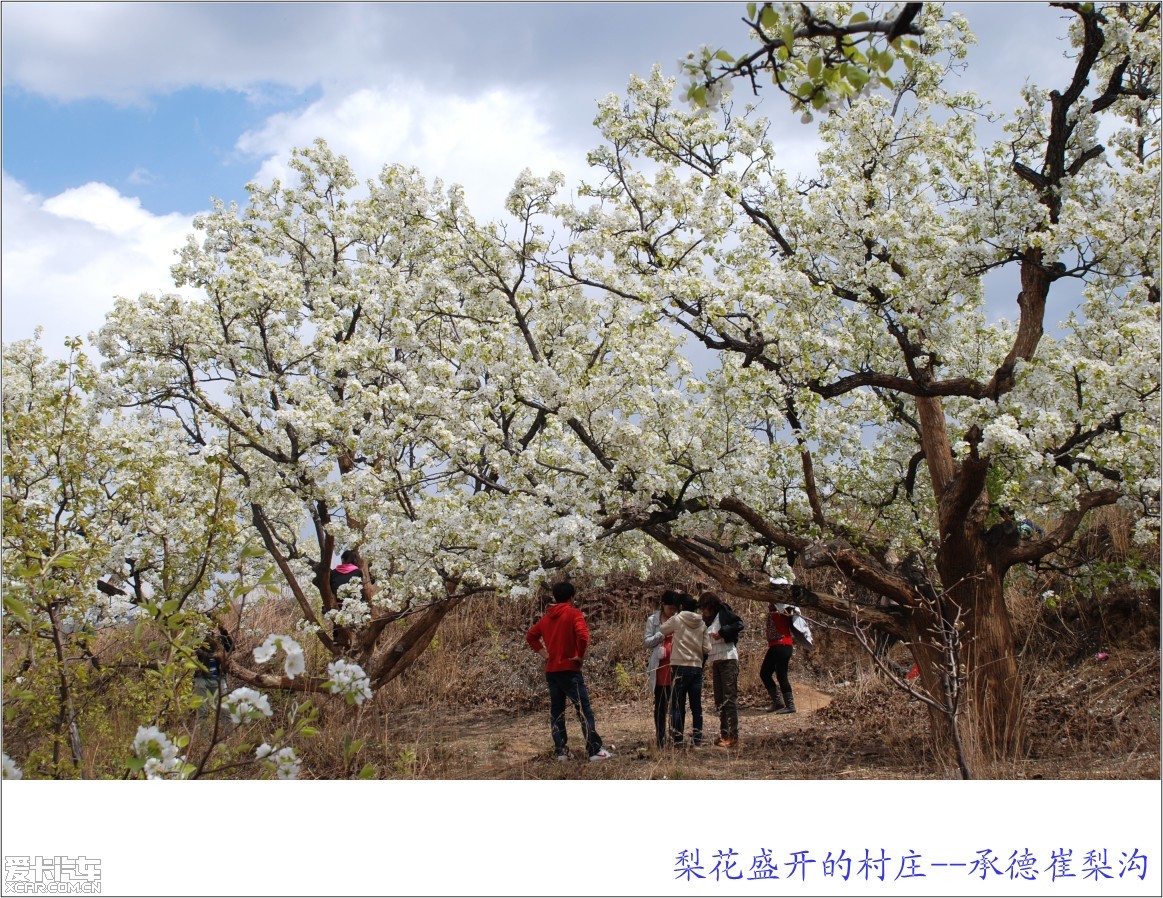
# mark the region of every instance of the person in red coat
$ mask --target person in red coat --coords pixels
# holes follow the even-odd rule
[[[571,603],[576,591],[572,584],[563,581],[552,587],[553,602],[543,616],[526,634],[527,644],[545,659],[545,673],[550,695],[550,715],[551,731],[557,760],[570,759],[565,722],[565,708],[567,699],[573,704],[579,718],[588,756],[591,761],[600,761],[611,757],[596,729],[594,717],[581,669],[590,638],[584,615]]]
[[[766,711],[782,714],[796,713],[792,689],[788,675],[789,666],[794,650],[794,642],[792,632],[793,608],[783,603],[774,603],[767,617],[766,635],[768,650],[762,663],[759,676],[771,699],[771,704]],[[779,689],[777,693],[773,673],[778,677]]]

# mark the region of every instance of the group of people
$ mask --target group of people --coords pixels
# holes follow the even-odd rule
[[[742,619],[715,592],[703,592],[697,602],[690,594],[668,591],[661,598],[659,609],[647,618],[644,636],[644,646],[653,650],[647,666],[653,695],[656,744],[661,747],[668,745],[701,747],[703,739],[702,686],[705,666],[710,666],[714,701],[719,717],[720,735],[714,739],[714,746],[734,748],[739,740],[738,711],[739,638],[744,627]],[[795,713],[794,697],[787,673],[794,648],[791,629],[792,607],[775,603],[767,618],[766,634],[768,647],[759,675],[772,700],[768,712]],[[686,709],[690,705],[692,726],[689,743],[684,742]]]
[[[713,745],[729,749],[739,743],[738,707],[739,639],[744,627],[742,619],[715,592],[703,592],[697,601],[688,593],[667,590],[661,597],[659,609],[647,617],[644,645],[652,650],[647,668],[652,696],[656,745],[699,748],[703,742],[702,689],[705,669],[709,664],[720,732]],[[567,700],[577,709],[587,756],[594,762],[611,757],[597,731],[591,703],[581,670],[590,637],[583,613],[571,603],[577,592],[572,584],[565,581],[552,586],[552,601],[542,618],[526,633],[527,644],[545,660],[545,673],[550,696],[550,726],[557,760],[571,759],[565,722]],[[767,712],[786,714],[797,712],[787,670],[794,650],[791,606],[775,603],[767,616],[766,635],[768,647],[759,675],[772,701]],[[691,712],[690,742],[685,740],[687,706]]]

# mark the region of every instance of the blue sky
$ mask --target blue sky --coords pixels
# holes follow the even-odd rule
[[[564,4],[6,3],[3,7],[3,339],[27,337],[40,324],[50,351],[68,336],[97,329],[115,296],[172,289],[167,270],[196,213],[209,207],[210,196],[245,202],[245,183],[282,175],[290,150],[321,136],[349,157],[361,178],[372,177],[386,162],[416,164],[427,177],[461,183],[478,218],[496,214],[515,176],[528,165],[536,174],[561,169],[571,184],[585,176],[584,154],[597,143],[592,124],[597,98],[623,90],[630,73],[646,73],[654,62],[675,75],[678,58],[703,43],[743,50],[748,44],[741,3]],[[1025,36],[1034,28],[1060,28],[1062,15],[1039,4],[961,4],[981,38],[963,82],[1008,111],[1025,74],[1064,66],[1057,54],[1033,60]],[[763,112],[787,125],[775,128],[783,163],[793,172],[811,165],[814,135],[772,94]]]
[[[54,101],[19,88],[4,92],[4,169],[39,194],[51,196],[91,180],[107,184],[124,194],[139,197],[144,208],[156,214],[176,211],[192,214],[205,208],[209,194],[232,196],[254,173],[254,160],[234,149],[237,138],[261,116],[291,109],[318,98],[319,90],[286,92],[263,103],[237,91],[187,87],[142,104],[122,105],[102,99],[83,99],[70,102]]]

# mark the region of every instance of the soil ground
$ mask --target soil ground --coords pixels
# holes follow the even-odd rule
[[[650,703],[645,697],[619,699],[596,690],[592,699],[599,731],[614,751],[611,760],[595,764],[580,756],[566,763],[555,760],[549,736],[547,698],[514,708],[414,708],[389,711],[379,720],[379,750],[388,757],[404,758],[388,776],[443,779],[926,779],[959,778],[957,767],[937,759],[928,745],[927,713],[919,703],[871,673],[863,678],[834,685],[832,694],[794,679],[797,715],[766,714],[766,700],[756,688],[740,703],[740,744],[729,751],[709,744],[718,729],[709,688],[704,692],[704,728],[707,743],[699,750],[654,747]],[[1157,704],[1138,707],[1138,726],[1131,729],[1125,707],[1107,709],[1093,701],[1081,711],[1069,694],[1070,683],[1061,683],[1058,698],[1033,702],[1039,725],[1025,759],[974,773],[981,778],[1026,779],[1159,779],[1160,769]],[[1096,694],[1125,678],[1112,667],[1098,672],[1098,679],[1077,682]],[[571,749],[580,751],[580,730],[575,716],[566,712]]]
[[[655,747],[649,705],[645,700],[594,704],[599,731],[614,755],[608,762],[592,763],[584,757],[577,717],[567,715],[567,730],[575,760],[561,763],[554,758],[549,733],[547,710],[514,712],[501,710],[467,712],[434,722],[429,708],[394,714],[387,728],[399,739],[412,735],[429,749],[433,760],[441,759],[444,778],[487,779],[567,779],[596,777],[604,779],[713,778],[779,778],[780,770],[773,748],[811,725],[812,715],[829,704],[832,698],[813,688],[801,685],[796,692],[797,715],[770,715],[756,706],[740,708],[741,742],[735,749],[716,748],[710,743],[719,729],[708,702],[704,707],[705,745],[697,750]]]

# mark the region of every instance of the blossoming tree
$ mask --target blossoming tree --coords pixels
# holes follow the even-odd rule
[[[246,517],[298,606],[300,638],[317,639],[334,660],[330,679],[317,672],[266,673],[234,658],[231,671],[249,686],[327,692],[356,665],[374,691],[403,671],[425,650],[442,619],[459,601],[490,589],[521,593],[565,564],[588,557],[598,567],[632,562],[633,554],[586,552],[600,531],[578,503],[559,501],[542,468],[540,480],[527,463],[535,453],[551,453],[555,426],[545,429],[545,416],[518,435],[514,415],[493,402],[493,379],[504,379],[504,359],[487,353],[495,312],[477,294],[480,275],[466,266],[454,223],[465,215],[459,191],[428,185],[416,171],[390,166],[362,194],[346,161],[321,142],[293,155],[294,185],[253,185],[247,210],[221,206],[195,223],[203,239],[191,238],[174,269],[176,281],[203,289],[206,298],[190,301],[171,295],[120,300],[102,332],[102,348],[124,404],[156,407],[180,422],[190,448],[226,464]],[[335,590],[330,579],[334,560],[344,546],[354,551],[363,575]],[[503,473],[486,447],[490,439],[521,446]],[[387,639],[391,623],[408,620],[408,626]],[[532,395],[545,399],[548,380]],[[553,379],[548,368],[533,376]]]
[[[543,260],[547,271],[654,312],[718,355],[719,365],[688,387],[712,410],[700,443],[721,459],[693,475],[681,500],[666,492],[622,516],[741,596],[776,601],[789,591],[743,569],[738,556],[756,546],[773,548],[808,565],[827,565],[887,602],[866,616],[910,643],[932,696],[950,685],[941,636],[953,626],[964,649],[953,676],[966,678],[970,700],[964,710],[974,753],[1010,754],[1021,745],[1021,684],[1003,588],[1007,571],[1051,554],[1072,540],[1089,510],[1116,502],[1137,513],[1143,538],[1157,535],[1159,487],[1159,18],[1155,6],[1068,4],[1074,73],[1058,90],[1029,86],[998,143],[978,145],[979,102],[948,90],[940,54],[964,55],[962,31],[929,3],[913,25],[924,33],[924,46],[894,90],[838,103],[820,126],[819,172],[797,182],[779,169],[765,120],[726,105],[688,112],[673,106],[674,84],[658,75],[631,81],[628,99],[603,102],[597,121],[606,143],[590,156],[602,179],[588,189],[593,206],[559,209],[572,234],[559,256]],[[1025,542],[997,514],[1006,504],[1028,509],[1047,523],[1045,535]],[[987,292],[986,273],[1013,269],[1021,284],[1008,299],[1015,321],[997,317],[1004,299]],[[678,510],[697,514],[699,539],[669,525]]]
[[[91,722],[110,711],[110,684],[129,670],[147,675],[155,685],[144,712],[160,714],[178,707],[207,621],[205,613],[221,605],[225,591],[218,577],[234,554],[234,508],[220,466],[190,457],[174,426],[151,413],[120,414],[103,404],[100,375],[77,340],[70,341],[67,359],[49,359],[37,341],[26,340],[4,345],[3,446],[3,581],[6,645],[21,656],[4,682],[10,732],[55,732],[50,758],[33,758],[37,770],[59,776],[68,770],[60,751],[66,744],[74,771],[85,771],[81,717]],[[97,644],[100,632],[134,620],[156,620],[158,634],[152,645]]]

